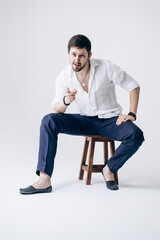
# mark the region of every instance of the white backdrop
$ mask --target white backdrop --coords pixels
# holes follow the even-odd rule
[[[10,202],[10,196],[14,197],[14,204],[29,204],[23,200],[17,201],[18,188],[33,183],[37,163],[39,139],[39,128],[42,117],[52,111],[51,105],[55,92],[55,80],[60,71],[68,64],[67,45],[70,38],[76,34],[84,34],[92,41],[92,57],[97,58],[108,59],[125,69],[131,76],[137,80],[141,87],[140,97],[136,123],[144,132],[145,141],[138,151],[125,165],[120,171],[122,183],[126,175],[132,174],[133,179],[138,172],[142,177],[145,172],[145,179],[154,178],[154,182],[159,181],[159,131],[160,115],[158,106],[160,101],[159,89],[160,85],[159,75],[160,37],[160,0],[83,0],[79,1],[67,0],[0,0],[0,100],[0,147],[1,181],[5,190],[10,189],[11,182],[14,194],[7,197],[4,193],[4,202],[9,210]],[[62,170],[66,167],[70,168],[77,178],[80,163],[84,138],[66,135],[60,135],[56,160]],[[117,95],[118,101],[123,107],[123,114],[129,113],[129,93],[117,86]],[[100,159],[102,155],[102,147],[97,146],[96,156]],[[74,103],[68,108],[68,112],[77,112]],[[7,215],[4,223],[4,216],[2,222],[8,232],[8,219]],[[20,210],[24,211],[25,207],[21,205],[18,215],[21,220],[24,216],[20,214]],[[16,218],[10,216],[10,227],[14,228],[11,222]],[[67,178],[67,171],[63,171],[64,182]],[[153,227],[160,228],[156,225],[159,221],[152,221]],[[154,239],[159,239],[159,233],[156,232]],[[16,225],[17,233],[21,234]],[[145,239],[151,239],[149,234]],[[36,211],[39,213],[39,204]],[[129,198],[128,191],[125,196]],[[30,216],[25,220],[29,222]],[[144,197],[141,202],[143,206]],[[79,209],[76,205],[75,209]],[[6,211],[4,207],[4,215]]]
[[[80,33],[89,37],[92,43],[93,58],[106,58],[121,66],[133,77],[140,83],[141,90],[136,123],[143,131],[146,140],[140,150],[134,157],[142,158],[138,162],[139,166],[146,167],[159,166],[158,150],[159,136],[159,124],[160,116],[158,108],[159,98],[159,64],[160,46],[159,48],[160,36],[159,26],[160,18],[160,2],[153,0],[145,0],[129,1],[125,0],[117,1],[59,1],[13,0],[0,1],[0,25],[0,49],[0,64],[1,68],[0,75],[1,86],[0,101],[1,122],[0,127],[1,137],[0,141],[2,162],[6,159],[17,165],[16,161],[23,161],[23,155],[28,156],[28,164],[32,163],[36,166],[38,150],[39,132],[39,128],[42,117],[46,114],[52,111],[51,105],[54,95],[55,80],[58,74],[65,66],[68,62],[67,48],[67,44],[70,38],[74,35]],[[70,157],[70,151],[66,150],[76,141],[75,146],[72,150],[72,154],[82,153],[82,139],[68,136],[63,136],[59,144],[63,143],[63,150],[60,154]],[[124,107],[123,114],[127,113],[129,108],[129,93],[117,86],[117,95],[119,102]],[[76,107],[73,103],[67,110],[76,113]],[[69,138],[69,142],[65,140]]]
[[[40,122],[43,116],[52,111],[51,105],[54,95],[55,80],[58,74],[65,66],[68,62],[67,47],[67,43],[72,36],[79,33],[88,36],[92,43],[93,58],[105,58],[110,60],[124,68],[127,72],[139,82],[141,90],[136,123],[144,132],[146,140],[137,156],[142,157],[138,164],[143,166],[148,164],[148,167],[159,166],[158,150],[159,134],[159,124],[160,116],[158,108],[159,98],[159,64],[160,46],[159,48],[160,36],[159,26],[160,18],[160,2],[155,0],[145,0],[129,1],[125,0],[117,1],[110,0],[88,1],[36,0],[0,0],[0,64],[1,68],[0,75],[1,86],[0,101],[1,122],[0,126],[1,138],[1,156],[4,162],[7,157],[12,163],[14,158],[14,165],[19,158],[23,162],[23,155],[28,156],[28,164],[34,161],[35,167],[37,160],[39,130]],[[119,102],[124,107],[123,114],[127,113],[129,108],[129,93],[117,86],[117,95]],[[69,156],[71,152],[67,151],[74,137],[69,137],[70,141],[66,141],[66,136],[62,136],[60,144],[63,143],[63,151],[60,153]],[[82,148],[78,145],[83,143],[81,138],[76,138],[75,146],[72,150],[74,155],[78,151],[81,155]],[[76,112],[76,108],[73,103],[67,111]]]

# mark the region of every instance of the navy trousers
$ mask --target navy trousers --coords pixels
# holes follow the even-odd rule
[[[114,156],[110,158],[107,165],[112,173],[116,173],[123,165],[138,149],[142,144],[145,139],[144,138],[142,130],[131,121],[129,120],[118,125],[116,123],[118,116],[110,118],[101,119],[96,116],[93,117],[83,116],[79,114],[55,113],[50,113],[43,117],[41,124],[40,131],[40,137],[39,148],[38,161],[36,173],[38,175],[40,175],[40,171],[47,173],[51,178],[54,167],[54,160],[56,155],[58,135],[60,133],[83,136],[92,135],[101,135],[117,141],[121,141],[121,143],[115,152]]]

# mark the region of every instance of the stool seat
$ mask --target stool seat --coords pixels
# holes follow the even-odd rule
[[[115,144],[114,140],[112,140],[106,137],[99,135],[92,135],[88,136],[84,136],[85,138],[84,146],[83,151],[82,157],[79,174],[79,180],[83,180],[84,172],[85,171],[87,172],[86,181],[86,185],[90,185],[91,184],[91,180],[92,172],[96,173],[97,172],[101,172],[104,167],[108,162],[109,157],[108,148],[108,143],[110,146],[110,153],[111,157],[114,155],[115,151]],[[93,160],[95,144],[97,142],[103,142],[104,150],[104,164],[93,164]],[[116,172],[114,175],[116,183],[118,184],[118,175]],[[86,164],[87,158],[87,156],[89,144],[90,143],[89,155],[88,160],[88,164]]]

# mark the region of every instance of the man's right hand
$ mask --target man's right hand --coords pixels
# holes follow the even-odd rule
[[[67,90],[67,91],[65,99],[65,103],[67,104],[71,103],[75,100],[75,96],[77,92],[76,88],[75,90],[74,88],[71,92],[68,87]]]

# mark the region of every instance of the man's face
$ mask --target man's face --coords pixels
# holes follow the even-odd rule
[[[86,48],[82,48],[82,49],[75,47],[71,47],[69,53],[68,52],[69,56],[69,59],[72,66],[72,69],[77,72],[81,71],[86,65],[88,61],[92,54],[91,52],[89,56],[88,57],[88,53]]]

